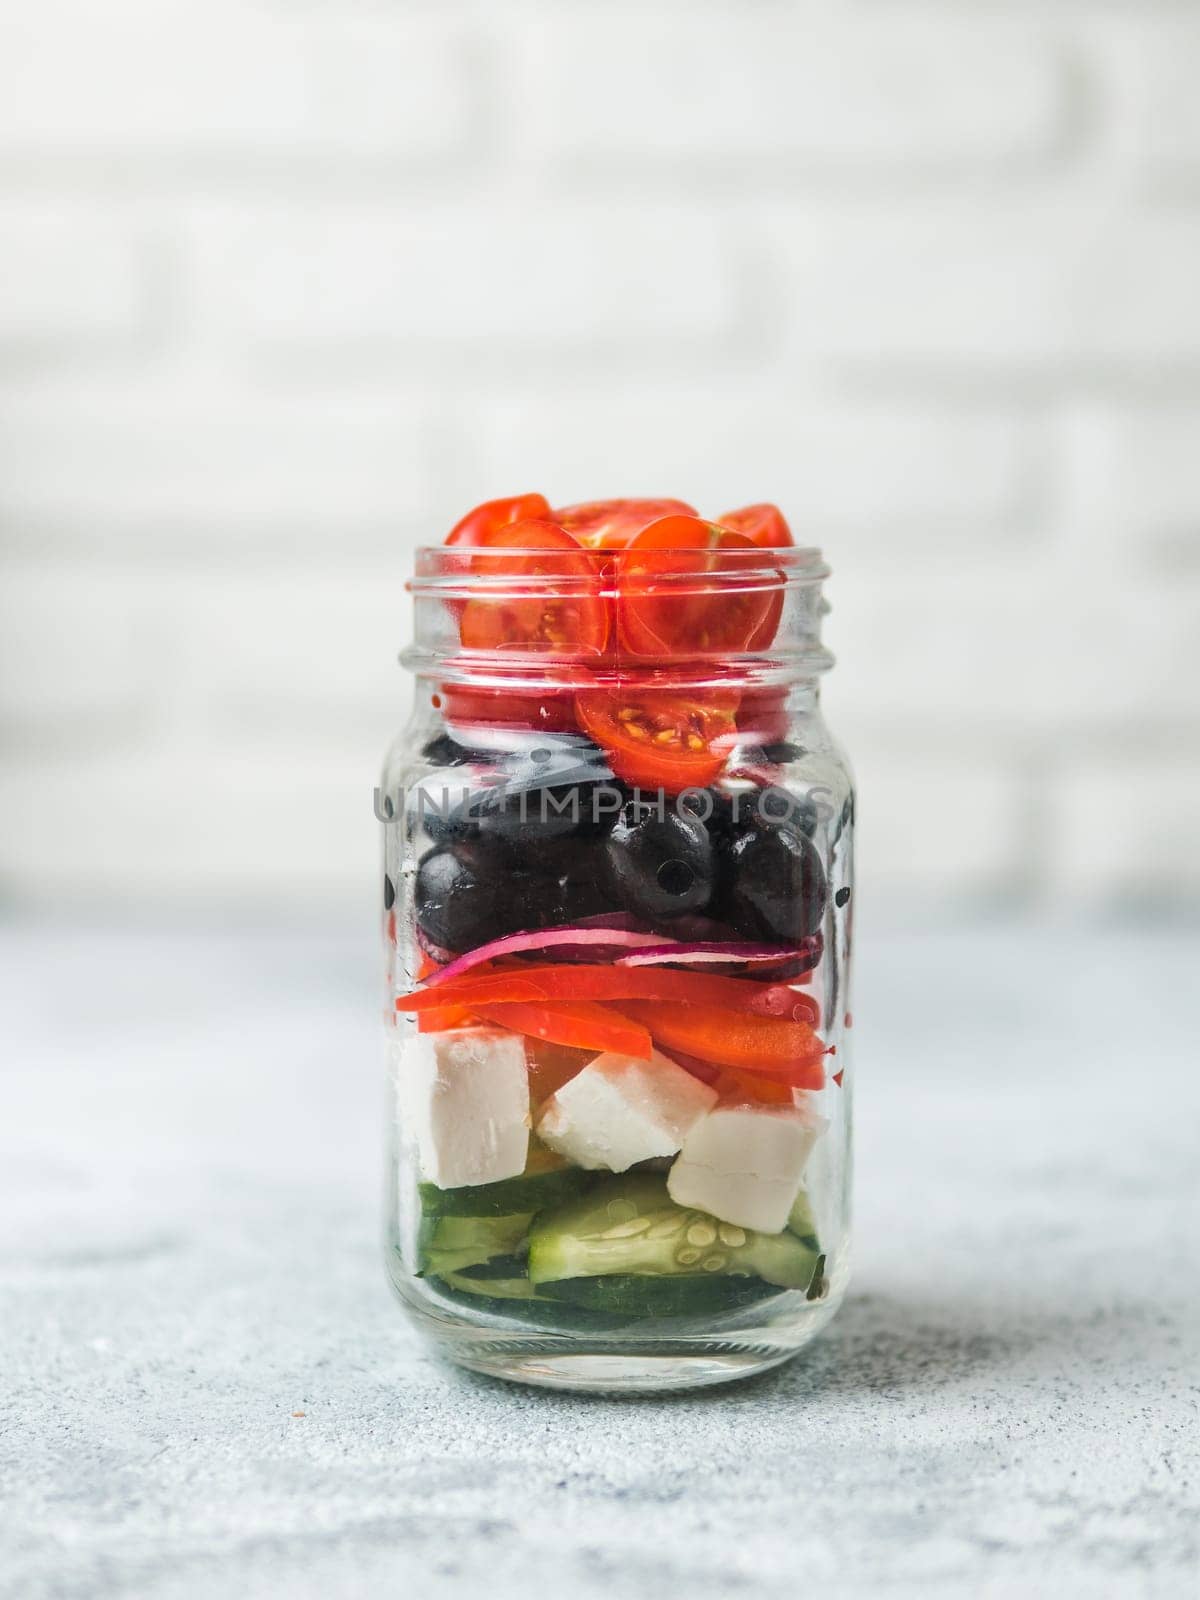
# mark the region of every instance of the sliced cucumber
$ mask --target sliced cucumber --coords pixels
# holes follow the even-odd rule
[[[810,1247],[815,1255],[819,1253],[819,1246],[816,1226],[806,1190],[802,1189],[798,1192],[786,1225],[787,1231],[797,1236]]]
[[[532,1211],[499,1216],[470,1216],[447,1215],[423,1218],[418,1246],[418,1274],[447,1274],[490,1261],[494,1257],[510,1257],[522,1246],[533,1218]]]
[[[662,1318],[715,1313],[740,1307],[777,1294],[779,1289],[757,1277],[734,1275],[681,1275],[615,1274],[607,1276],[569,1278],[539,1285],[540,1293],[549,1298],[628,1318],[655,1317]]]
[[[516,1177],[488,1184],[443,1189],[427,1182],[418,1185],[424,1219],[447,1216],[478,1217],[531,1213],[564,1203],[578,1196],[595,1181],[595,1175],[567,1165],[562,1159],[542,1146],[531,1144],[530,1157],[524,1173]]]
[[[442,1281],[449,1287],[460,1293],[476,1297],[512,1300],[533,1300],[538,1296],[527,1276],[476,1276],[466,1272],[450,1272],[442,1273]]]
[[[473,1280],[482,1280],[490,1278],[524,1279],[526,1284],[526,1292],[531,1295],[535,1292],[527,1273],[527,1260],[524,1253],[515,1253],[508,1255],[498,1255],[485,1262],[472,1265],[462,1270],[463,1274]]]
[[[621,1326],[628,1319],[542,1297],[524,1276],[508,1280],[475,1278],[465,1273],[453,1273],[441,1278],[428,1280],[441,1295],[465,1309],[516,1325],[527,1330],[539,1330],[596,1332]]]
[[[529,1275],[534,1284],[607,1276],[693,1277],[740,1276],[756,1277],[783,1288],[808,1288],[816,1265],[817,1251],[789,1229],[777,1235],[760,1234],[719,1220],[698,1209],[676,1206],[667,1192],[665,1179],[656,1174],[627,1174],[602,1181],[570,1205],[538,1216],[530,1232]]]

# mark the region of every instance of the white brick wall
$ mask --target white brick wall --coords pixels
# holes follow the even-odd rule
[[[873,893],[915,903],[1002,901],[1116,911],[1200,905],[1200,12],[1194,0],[461,0],[116,0],[12,0],[0,22],[0,899],[41,906],[333,909],[361,915],[374,893],[376,839],[368,803],[379,753],[407,695],[393,656],[405,637],[410,550],[484,496],[535,486],[562,500],[618,492],[684,495],[710,508],[774,497],[834,562],[830,710],[863,782],[863,867]]]
[[[717,225],[699,210],[604,208],[603,213],[565,201],[549,215],[539,202],[399,205],[324,197],[280,208],[248,203],[234,211],[203,209],[187,230],[194,248],[202,324],[212,339],[261,363],[283,366],[353,362],[362,368],[407,365],[416,353],[435,371],[443,349],[518,363],[528,352],[545,359],[567,351],[619,351],[628,359],[644,359],[649,351],[698,340],[734,341],[743,307],[736,253],[728,249]]]
[[[319,165],[330,157],[426,161],[452,158],[471,135],[478,85],[470,68],[469,39],[460,25],[417,18],[343,12],[286,19],[248,5],[169,5],[158,8],[71,5],[39,0],[0,22],[0,144],[9,151],[104,152],[145,168],[172,158],[225,158],[237,167],[272,156]]]
[[[684,27],[671,10],[638,10],[615,19],[608,8],[560,7],[554,15],[528,17],[520,33],[518,123],[529,159],[558,169],[643,170],[649,162],[708,181],[727,170],[778,173],[809,164],[868,164],[876,173],[996,163],[1051,154],[1061,134],[1066,102],[1057,51],[1039,30],[942,13],[880,14],[876,9],[827,6],[745,7],[734,23],[725,7],[693,15]]]
[[[145,338],[149,310],[151,256],[148,240],[137,230],[108,217],[102,207],[48,198],[39,203],[0,195],[0,357],[8,364],[24,360],[40,364],[70,356],[125,352]]]

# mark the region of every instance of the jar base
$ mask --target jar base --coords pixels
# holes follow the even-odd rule
[[[447,1304],[430,1295],[428,1286],[407,1276],[397,1255],[389,1253],[389,1283],[418,1333],[440,1357],[468,1370],[507,1381],[558,1390],[611,1395],[664,1393],[724,1384],[760,1374],[791,1360],[817,1338],[837,1313],[849,1279],[849,1255],[844,1256],[826,1294],[819,1301],[797,1304],[801,1296],[782,1295],[775,1301],[775,1318],[756,1317],[750,1310],[704,1331],[662,1328],[657,1337],[639,1336],[631,1330],[604,1334],[558,1333],[517,1325],[501,1326],[494,1317]]]
[[[499,1351],[489,1355],[480,1351],[444,1349],[442,1353],[456,1364],[485,1375],[536,1387],[596,1394],[649,1394],[685,1390],[727,1383],[759,1374],[790,1360],[796,1351],[715,1350],[710,1352],[641,1353],[627,1348],[617,1351]]]

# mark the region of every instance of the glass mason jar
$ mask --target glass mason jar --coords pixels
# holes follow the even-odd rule
[[[416,641],[401,657],[419,678],[414,716],[388,754],[375,810],[383,823],[390,1143],[386,1245],[389,1276],[412,1321],[447,1357],[476,1370],[538,1384],[597,1390],[664,1389],[716,1382],[770,1367],[800,1350],[832,1317],[849,1279],[850,1077],[848,1055],[853,793],[849,770],[820,713],[818,681],[832,660],[819,641],[826,567],[815,549],[671,549],[648,560],[633,553],[543,549],[535,533],[496,550],[451,545],[419,551],[413,581]]]

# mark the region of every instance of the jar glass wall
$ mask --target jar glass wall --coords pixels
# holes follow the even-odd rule
[[[850,1080],[847,1044],[854,796],[846,766],[819,713],[821,559],[798,549],[659,557],[650,582],[624,554],[593,561],[512,545],[494,560],[445,548],[421,553],[415,578],[416,642],[405,658],[419,675],[415,717],[388,754],[376,808],[383,824],[390,1144],[386,1249],[390,1281],[419,1328],[449,1357],[479,1370],[536,1383],[595,1389],[677,1388],[751,1373],[795,1354],[833,1315],[849,1276]]]

